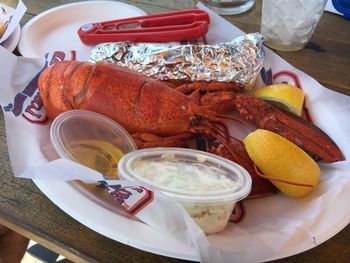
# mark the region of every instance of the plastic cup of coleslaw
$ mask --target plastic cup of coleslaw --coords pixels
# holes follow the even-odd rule
[[[227,225],[231,214],[237,201],[244,199],[251,192],[251,178],[248,172],[241,166],[227,159],[208,153],[196,150],[180,148],[153,148],[137,150],[127,154],[119,161],[118,168],[120,178],[125,180],[138,181],[150,186],[175,199],[181,203],[200,228],[208,235],[222,231]]]

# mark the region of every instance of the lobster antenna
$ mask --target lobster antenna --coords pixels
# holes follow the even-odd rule
[[[201,106],[198,105],[191,101],[188,105],[191,112],[198,115],[207,118],[213,122],[203,122],[201,128],[197,127],[192,129],[196,131],[202,130],[202,133],[213,137],[223,144],[226,149],[234,156],[237,154],[231,149],[229,144],[231,139],[237,140],[229,134],[228,128],[226,124],[222,122],[223,118],[234,120],[244,124],[249,130],[253,130],[250,126],[241,119],[236,118],[232,116],[226,115],[222,115],[214,113],[211,111],[203,110]],[[222,130],[219,125],[224,128]]]
[[[85,95],[87,93],[88,85],[90,81],[90,80],[95,72],[97,65],[98,64],[93,64],[92,68],[84,82],[82,87],[78,94],[73,97],[73,100],[76,106],[78,106],[80,104],[79,101],[81,102],[81,100]]]
[[[232,137],[229,132],[229,130],[227,126],[227,125],[222,122],[215,122],[211,123],[211,124],[215,130],[216,132],[217,130],[218,136],[222,136],[223,139],[227,139],[232,138]]]
[[[225,148],[234,156],[236,156],[236,154],[231,148],[229,144],[230,143],[230,139],[237,140],[234,138],[229,134],[227,126],[223,123],[222,122],[212,123],[207,122],[202,124],[202,125],[206,126],[200,130],[205,131],[203,133],[213,137],[221,143],[222,143]],[[224,129],[223,131],[218,125],[221,125]]]
[[[277,178],[269,176],[266,175],[262,173],[256,165],[254,162],[254,169],[257,174],[258,175],[263,178],[266,179],[279,182],[286,183],[292,185],[299,186],[310,187],[314,187],[314,185],[298,183],[289,181],[287,180]]]
[[[227,119],[235,121],[240,123],[244,125],[248,130],[252,132],[253,130],[253,129],[247,122],[240,118],[225,114],[216,114],[216,117],[224,119]]]

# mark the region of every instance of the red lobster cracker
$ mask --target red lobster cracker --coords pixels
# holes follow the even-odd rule
[[[78,34],[82,42],[86,44],[93,45],[101,43],[112,42],[127,41],[135,43],[144,42],[152,42],[156,43],[163,42],[178,42],[196,39],[204,36],[208,32],[210,20],[208,13],[206,11],[198,9],[189,9],[191,10],[186,10],[150,15],[128,18],[97,23],[90,23],[79,27]]]
[[[39,91],[49,118],[54,118],[62,112],[73,109],[83,109],[93,111],[104,115],[114,120],[120,124],[132,135],[139,147],[170,146],[184,146],[184,141],[199,135],[204,135],[210,140],[215,140],[211,147],[211,152],[221,155],[229,154],[233,160],[245,167],[251,174],[253,179],[253,188],[252,195],[261,196],[275,192],[269,182],[261,183],[261,179],[254,181],[258,176],[253,169],[254,165],[248,156],[242,143],[234,138],[228,133],[228,129],[222,121],[231,117],[221,113],[228,110],[236,110],[245,118],[251,120],[261,128],[269,129],[287,138],[305,150],[329,162],[339,161],[345,159],[335,143],[323,132],[313,124],[275,108],[262,100],[243,94],[232,91],[232,85],[228,85],[231,90],[223,90],[223,84],[218,85],[220,91],[215,91],[216,83],[202,83],[186,84],[188,95],[182,93],[183,87],[179,87],[179,90],[171,88],[164,83],[150,78],[144,75],[114,64],[104,63],[93,64],[88,62],[64,61],[51,65],[42,72],[39,79]],[[192,93],[190,86],[194,88]]]

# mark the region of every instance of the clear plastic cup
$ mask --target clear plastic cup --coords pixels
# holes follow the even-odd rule
[[[265,44],[271,48],[283,51],[293,51],[301,49],[308,43],[323,13],[327,0],[263,0],[262,11],[261,32],[263,35]]]
[[[251,8],[252,8],[255,2],[255,0],[202,0],[203,3],[217,13],[221,15],[228,15],[239,14],[245,12]]]
[[[227,224],[236,202],[245,198],[251,192],[251,178],[248,172],[241,166],[227,159],[208,153],[196,150],[180,148],[166,148],[154,148],[138,150],[125,155],[120,161],[118,165],[119,175],[121,179],[134,181],[140,181],[158,190],[180,202],[194,220],[202,229],[206,234],[212,234],[223,230]]]
[[[114,121],[102,115],[90,111],[80,110],[73,110],[62,113],[52,122],[50,130],[50,139],[53,147],[59,156],[76,162],[98,171],[106,177],[118,178],[118,162],[125,154],[137,149],[136,145],[131,137],[124,128]]]

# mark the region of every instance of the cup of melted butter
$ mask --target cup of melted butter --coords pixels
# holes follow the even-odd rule
[[[82,110],[72,110],[61,114],[52,122],[50,130],[50,136],[51,142],[58,155],[62,158],[66,158],[95,170],[107,177],[118,178],[118,162],[125,154],[137,149],[136,145],[131,137],[123,127],[114,121],[102,115],[90,111]]]

